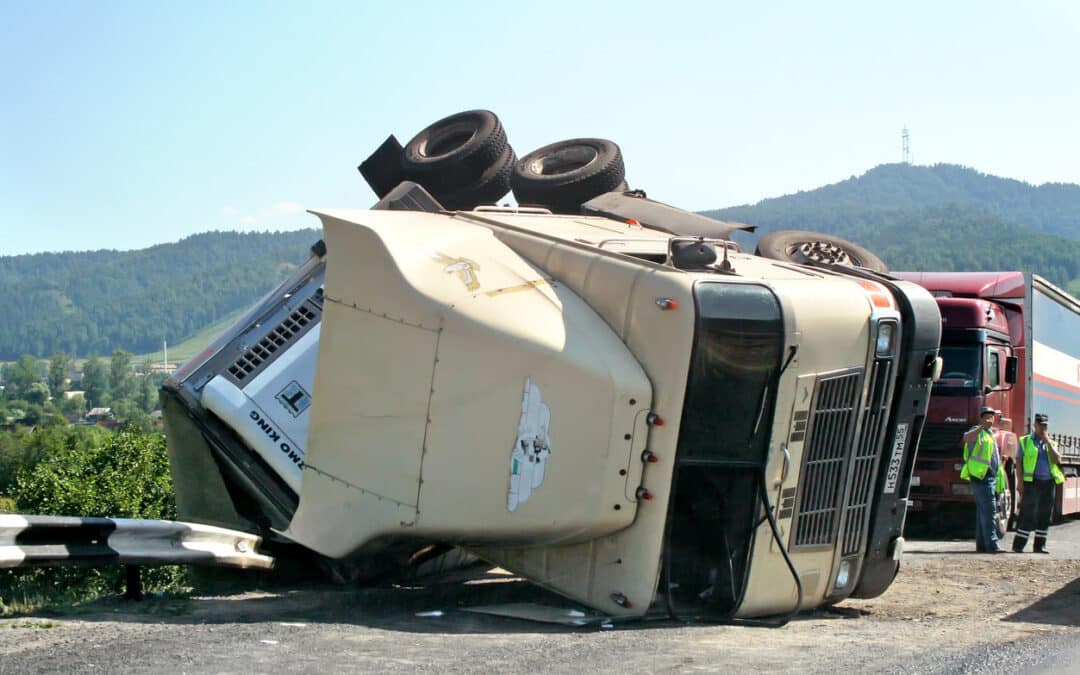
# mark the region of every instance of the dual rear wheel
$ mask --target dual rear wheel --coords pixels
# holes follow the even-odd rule
[[[496,202],[512,190],[519,204],[545,207],[557,213],[579,213],[581,204],[608,191],[626,189],[624,160],[618,145],[609,140],[593,138],[572,139],[546,145],[518,159],[497,116],[487,110],[473,110],[455,114],[437,121],[420,131],[402,148],[399,179],[419,183],[447,209],[465,210]]]

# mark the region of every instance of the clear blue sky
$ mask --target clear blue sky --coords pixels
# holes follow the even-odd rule
[[[319,225],[303,208],[370,205],[375,199],[354,168],[391,131],[404,141],[428,123],[458,110],[487,107],[500,115],[519,156],[548,142],[579,136],[601,136],[619,142],[627,160],[629,182],[655,198],[695,210],[741,204],[836,182],[901,157],[900,130],[908,125],[915,164],[949,162],[1028,182],[1080,182],[1080,4],[1067,0],[875,3],[871,2],[500,2],[121,2],[0,0],[0,256],[39,251],[139,248],[211,229],[289,229]]]

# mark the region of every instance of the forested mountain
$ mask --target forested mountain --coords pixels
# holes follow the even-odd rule
[[[746,205],[710,211],[705,215],[758,225],[758,235],[777,230],[813,230],[847,238],[874,251],[894,269],[957,271],[1000,269],[1017,269],[1036,272],[1075,292],[1080,291],[1080,185],[1050,184],[1036,187],[1018,181],[990,176],[956,165],[919,166],[893,164],[876,167],[861,176],[813,190]],[[751,251],[756,238],[739,234],[736,238]]]
[[[285,233],[212,232],[142,250],[36,254],[0,258],[0,291],[8,309],[0,325],[0,361],[17,359],[23,353],[45,358],[60,350],[70,356],[107,355],[117,348],[140,354],[157,350],[164,339],[174,344],[260,297],[309,255],[309,247],[319,236],[317,229]],[[880,255],[894,269],[931,270],[1019,269],[1036,272],[1080,294],[1080,185],[1054,184],[1038,186],[991,176],[956,165],[917,166],[890,163],[839,183],[762,202],[707,212],[711,216],[759,225],[759,233],[785,229],[815,230],[851,239]],[[739,233],[735,237],[751,251],[756,238]]]
[[[309,248],[320,236],[318,229],[279,233],[210,232],[189,237],[178,242],[132,251],[66,252],[0,257],[0,295],[5,301],[4,321],[0,321],[0,360],[14,360],[24,353],[44,358],[58,351],[81,358],[94,353],[105,355],[118,348],[141,354],[159,349],[163,339],[175,343],[265,294],[310,254]]]

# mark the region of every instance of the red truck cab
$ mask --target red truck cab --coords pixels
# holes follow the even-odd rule
[[[1027,284],[1022,272],[996,273],[894,273],[899,277],[922,285],[936,297],[942,319],[942,338],[940,354],[943,360],[942,375],[933,388],[910,490],[911,509],[941,516],[955,515],[970,516],[973,499],[970,483],[959,478],[963,460],[962,435],[977,422],[980,407],[989,406],[1001,411],[994,427],[1011,486],[998,500],[999,529],[1003,532],[1014,509],[1014,464],[1019,436],[1026,432],[1026,394],[1024,310]]]

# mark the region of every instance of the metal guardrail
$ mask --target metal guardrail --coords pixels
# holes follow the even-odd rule
[[[262,538],[248,533],[207,525],[174,521],[0,514],[0,568],[12,568],[69,565],[100,565],[104,564],[151,565],[192,564],[250,569],[270,569],[274,563],[273,557],[255,552]]]

